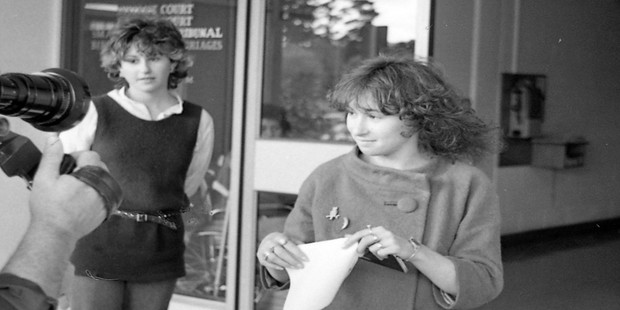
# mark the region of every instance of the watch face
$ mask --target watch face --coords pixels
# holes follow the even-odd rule
[[[422,244],[418,241],[412,238],[410,238],[409,241],[412,245],[414,249],[414,255],[413,253],[412,257],[416,254],[419,249],[421,245]]]

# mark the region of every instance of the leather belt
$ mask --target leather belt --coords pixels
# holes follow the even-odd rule
[[[139,222],[151,222],[163,225],[174,230],[177,230],[177,227],[175,223],[167,219],[170,215],[155,215],[144,213],[117,210],[113,213],[116,215]]]

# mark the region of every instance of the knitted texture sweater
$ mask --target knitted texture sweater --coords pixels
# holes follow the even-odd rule
[[[404,273],[360,259],[344,282],[331,305],[326,309],[440,309],[444,308],[465,309],[477,307],[495,298],[503,288],[503,272],[501,260],[500,233],[500,213],[497,196],[489,180],[482,171],[468,164],[437,159],[430,164],[419,169],[405,171],[375,166],[362,161],[359,157],[359,150],[356,148],[351,152],[321,165],[306,179],[301,188],[294,208],[287,219],[284,233],[291,238],[300,240],[306,243],[343,237],[363,229],[368,225],[385,227],[395,234],[407,238],[412,237],[455,262],[459,291],[453,304],[447,304],[439,289],[425,276],[417,271],[411,263],[407,263],[411,271]],[[331,220],[327,216],[334,207],[338,207],[340,218]],[[349,221],[349,225],[342,229],[345,216]]]

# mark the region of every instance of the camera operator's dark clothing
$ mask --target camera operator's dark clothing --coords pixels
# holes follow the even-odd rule
[[[0,309],[5,310],[54,310],[58,301],[50,297],[46,296],[40,286],[31,281],[14,275],[9,273],[2,273],[0,276]]]
[[[77,275],[113,280],[140,282],[159,281],[185,276],[183,230],[182,210],[189,206],[189,201],[184,191],[184,182],[193,154],[202,108],[184,101],[183,112],[158,121],[148,121],[137,118],[128,112],[108,95],[92,100],[99,115],[92,150],[97,152],[123,190],[125,197],[119,209],[124,216],[113,216],[91,233],[79,240],[71,259]]]

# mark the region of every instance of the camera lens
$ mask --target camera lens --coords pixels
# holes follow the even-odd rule
[[[18,117],[32,124],[35,128],[45,131],[61,131],[71,128],[81,121],[87,111],[90,95],[87,84],[73,72],[61,69],[50,69],[34,74],[8,73],[0,76],[0,114]]]

